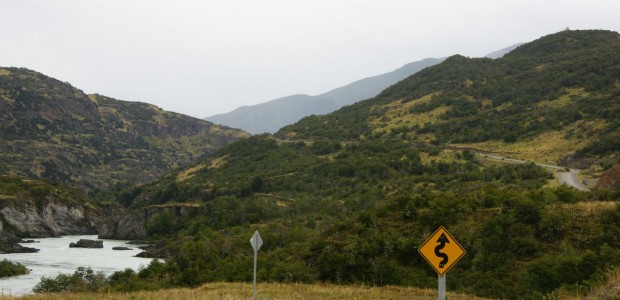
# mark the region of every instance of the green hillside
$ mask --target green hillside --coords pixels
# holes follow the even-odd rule
[[[601,160],[608,165],[618,161],[620,132],[620,34],[607,31],[563,31],[520,46],[501,59],[471,59],[456,55],[447,59],[444,63],[422,71],[383,91],[377,98],[345,108],[331,115],[310,117],[279,131],[278,136],[284,138],[319,139],[353,139],[377,137],[390,138],[398,137],[406,140],[428,142],[440,145],[449,144],[465,144],[486,150],[503,149],[517,156],[524,150],[536,152],[540,161],[573,162],[587,158]]]
[[[172,169],[198,160],[205,157],[216,149],[247,135],[243,131],[217,126],[205,121],[174,113],[164,111],[157,107],[146,103],[121,101],[98,95],[87,95],[70,85],[30,70],[14,68],[0,68],[0,174],[7,174],[75,183],[88,189],[112,189],[118,184],[132,184],[149,182]]]
[[[254,230],[259,230],[265,242],[260,252],[259,277],[265,281],[350,283],[436,287],[436,275],[417,252],[417,247],[439,226],[445,226],[466,249],[467,254],[448,275],[448,289],[493,298],[538,298],[559,288],[584,292],[598,282],[604,269],[620,263],[620,210],[615,201],[620,200],[620,186],[604,191],[581,192],[565,186],[549,185],[555,181],[553,173],[534,164],[514,164],[498,160],[489,160],[453,145],[486,145],[490,142],[518,146],[549,135],[576,147],[563,149],[550,143],[557,158],[586,158],[602,167],[619,162],[617,140],[620,39],[617,33],[602,31],[564,31],[524,45],[502,59],[469,59],[456,55],[385,90],[380,96],[342,109],[325,117],[308,117],[273,136],[262,135],[235,142],[215,152],[211,158],[185,169],[169,173],[152,184],[126,189],[116,199],[136,215],[147,216],[143,224],[146,237],[167,240],[172,255],[163,263],[157,263],[137,274],[117,274],[127,282],[109,288],[123,290],[180,286],[197,286],[207,281],[251,281],[252,253],[248,241]]]

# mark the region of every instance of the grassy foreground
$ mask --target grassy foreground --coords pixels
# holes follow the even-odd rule
[[[595,300],[611,300],[620,299],[620,267],[616,267],[606,271],[604,275],[606,278],[597,286],[592,287],[585,295],[573,290],[560,289],[548,295],[547,299],[560,300],[580,299]]]
[[[437,299],[437,290],[390,286],[384,287],[352,286],[305,284],[262,283],[257,285],[257,299],[303,299],[330,300],[349,299],[364,300],[387,299]],[[78,299],[82,300],[129,299],[210,299],[224,300],[252,299],[252,283],[210,283],[195,289],[171,289],[149,292],[115,293],[71,293],[30,295],[19,297],[0,296],[0,299]],[[483,299],[483,298],[453,293],[448,293],[449,299]]]
[[[592,299],[620,299],[620,268],[616,268],[609,271],[607,275],[608,275],[608,279],[601,285],[592,289],[588,296]]]

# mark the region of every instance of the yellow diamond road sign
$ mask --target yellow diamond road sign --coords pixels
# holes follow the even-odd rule
[[[419,248],[418,251],[441,277],[465,255],[465,251],[461,246],[449,233],[443,226],[437,229]]]

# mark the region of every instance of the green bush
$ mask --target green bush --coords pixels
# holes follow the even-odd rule
[[[38,293],[55,293],[68,291],[73,292],[96,292],[105,290],[108,286],[105,275],[100,272],[95,273],[90,267],[78,267],[72,275],[64,274],[60,274],[53,278],[43,277],[37,285],[33,288],[33,292]]]
[[[29,273],[29,270],[23,265],[19,263],[14,263],[5,259],[1,261],[0,262],[0,278],[27,274]]]

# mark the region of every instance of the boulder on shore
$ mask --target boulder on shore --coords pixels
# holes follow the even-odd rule
[[[72,248],[103,248],[103,241],[97,240],[81,239],[76,243],[70,243],[69,247]]]
[[[23,240],[19,243],[40,243],[40,241],[30,240]]]
[[[162,243],[157,243],[159,244],[138,247],[144,251],[139,253],[135,257],[150,258],[167,258],[170,254],[168,248]]]
[[[132,250],[131,248],[125,247],[119,246],[121,247],[113,247],[112,250]]]

